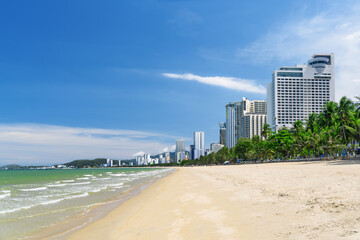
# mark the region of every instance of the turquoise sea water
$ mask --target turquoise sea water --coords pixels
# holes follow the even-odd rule
[[[20,239],[25,237],[32,233],[53,225],[77,214],[84,212],[91,207],[99,203],[107,201],[122,193],[127,190],[134,188],[163,175],[168,174],[171,169],[139,168],[105,168],[101,169],[73,169],[51,170],[22,170],[0,171],[0,239]]]

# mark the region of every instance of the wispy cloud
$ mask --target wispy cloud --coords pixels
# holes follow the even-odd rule
[[[195,75],[190,73],[186,74],[163,73],[163,76],[170,78],[186,80],[195,81],[206,84],[216,86],[222,87],[234,90],[246,92],[265,94],[266,90],[264,86],[258,84],[257,85],[255,81],[231,77],[219,77],[221,76],[206,77]]]
[[[0,124],[0,165],[11,164],[22,164],[26,165],[37,164],[46,164],[61,163],[76,159],[103,157],[118,159],[132,158],[134,154],[142,151],[147,153],[156,154],[160,152],[165,148],[171,148],[172,144],[178,137],[155,133],[138,131],[113,129],[83,128],[76,128],[59,126],[36,124]]]
[[[352,3],[346,6],[342,5],[335,10],[334,7],[326,9],[316,15],[301,19],[290,19],[281,26],[271,30],[263,36],[245,48],[238,49],[237,56],[247,60],[251,59],[254,63],[259,64],[267,62],[275,62],[281,65],[290,65],[287,63],[304,63],[315,53],[335,53],[336,79],[336,98],[338,99],[343,96],[353,97],[359,95],[360,81],[360,11],[359,4]]]

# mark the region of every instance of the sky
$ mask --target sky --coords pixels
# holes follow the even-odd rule
[[[238,101],[245,97],[251,100],[266,100],[266,84],[271,81],[272,72],[280,67],[306,63],[314,53],[335,53],[336,99],[346,96],[350,98],[360,95],[360,4],[356,1],[303,1],[173,0],[147,0],[97,1],[85,0],[53,1],[43,0],[25,1],[16,0],[1,2],[0,16],[0,164],[49,165],[79,159],[102,157],[117,159],[129,159],[142,152],[154,154],[166,151],[173,151],[176,139],[184,138],[187,146],[191,144],[194,131],[205,131],[206,147],[219,140],[219,122],[225,121],[225,105],[230,102]]]

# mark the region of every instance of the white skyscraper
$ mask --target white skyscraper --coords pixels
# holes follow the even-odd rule
[[[205,155],[205,147],[204,136],[204,132],[194,132],[194,158],[196,159],[200,157]]]
[[[236,121],[235,103],[230,103],[226,105],[226,140],[225,142],[227,147],[230,148],[234,147],[236,143],[236,136],[235,138],[236,133],[235,124],[236,126]]]
[[[226,139],[225,143],[228,148],[233,148],[236,144],[238,139],[243,138],[251,138],[256,135],[261,136],[263,126],[266,122],[267,114],[267,102],[263,100],[249,100],[243,97],[242,101],[226,104]]]
[[[326,102],[335,100],[334,58],[334,54],[316,54],[309,60],[307,65],[297,65],[294,67],[282,67],[278,70],[274,71],[271,83],[268,84],[267,89],[268,108],[267,115],[268,113],[267,121],[272,128],[277,131],[279,128],[284,127],[291,128],[294,121],[306,119],[310,113],[320,113],[323,106]]]
[[[260,136],[263,129],[263,125],[266,123],[267,113],[267,102],[263,100],[253,100],[251,101],[245,98],[243,98],[241,102],[236,102],[236,139],[245,138],[251,138],[254,136]]]

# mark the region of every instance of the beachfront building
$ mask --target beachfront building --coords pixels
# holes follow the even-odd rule
[[[220,122],[219,125],[220,130],[219,131],[219,143],[225,145],[226,145],[226,124],[224,122]]]
[[[293,123],[298,120],[306,120],[309,114],[321,112],[323,105],[327,102],[335,100],[334,56],[335,54],[314,54],[306,65],[297,65],[294,67],[283,67],[273,72],[272,82],[267,85],[268,115],[267,119],[268,123],[274,131],[278,131],[281,127],[291,128]]]
[[[176,144],[175,159],[177,163],[179,163],[183,160],[185,159],[185,140],[183,139],[178,139],[180,140],[176,140]]]
[[[205,156],[205,147],[204,136],[204,132],[200,131],[196,132],[194,132],[194,159],[197,159],[201,157],[199,156]]]
[[[267,120],[267,102],[263,100],[253,100],[251,101],[245,98],[241,101],[230,103],[226,105],[226,145],[229,149],[235,146],[238,139],[243,138],[251,138],[256,135],[261,136],[262,129]]]
[[[170,157],[170,152],[165,152],[164,155],[165,155],[165,159],[166,163],[170,163],[171,158]]]
[[[226,105],[226,142],[225,142],[227,147],[230,148],[234,147],[236,143],[236,132],[235,123],[236,125],[235,103],[230,103]]]
[[[148,165],[151,161],[151,159],[150,154],[143,153],[145,154],[137,155],[135,158],[135,164],[139,166],[146,165]]]
[[[192,143],[192,145],[190,145],[190,158],[191,160],[196,159],[194,157],[194,153],[195,147]]]
[[[216,153],[222,148],[224,147],[224,145],[219,143],[211,143],[210,146],[210,151]]]
[[[236,139],[245,138],[251,138],[254,136],[261,136],[261,131],[262,133],[263,126],[266,122],[267,114],[267,102],[263,100],[255,100],[251,101],[245,98],[243,98],[241,102],[237,102],[236,107]]]

